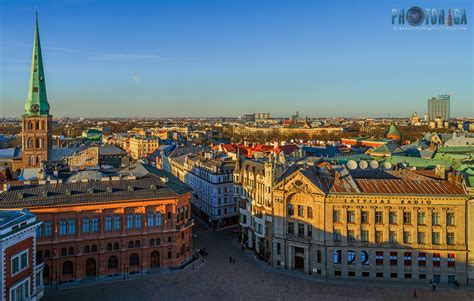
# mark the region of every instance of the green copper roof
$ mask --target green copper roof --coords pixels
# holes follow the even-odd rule
[[[393,120],[390,124],[390,125],[385,134],[386,136],[389,135],[396,135],[401,136],[401,134],[394,122]]]
[[[25,115],[29,116],[38,115],[49,115],[49,111],[50,107],[47,98],[45,80],[44,73],[42,55],[40,41],[37,14],[36,19],[33,50],[32,60],[29,83],[29,88],[27,100],[25,104]]]

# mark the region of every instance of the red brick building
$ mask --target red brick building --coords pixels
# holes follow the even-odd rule
[[[39,262],[44,262],[44,283],[60,283],[88,278],[116,276],[132,273],[141,273],[154,268],[176,268],[191,258],[191,229],[190,188],[170,174],[147,165],[135,164],[110,177],[104,177],[99,181],[78,180],[61,182],[38,184],[13,187],[0,198],[0,207],[25,207],[34,212],[43,223],[38,229],[37,257]]]
[[[36,264],[35,258],[36,228],[41,226],[34,215],[26,210],[0,210],[0,259],[2,263],[1,274],[1,300],[11,301],[18,300],[38,300],[42,297],[43,293],[42,270],[43,264]]]

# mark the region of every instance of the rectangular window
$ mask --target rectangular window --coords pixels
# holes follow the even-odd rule
[[[36,231],[37,233],[36,234],[37,238],[42,238],[43,236],[43,225],[39,225],[38,227],[37,225]]]
[[[333,235],[333,241],[336,242],[340,242],[341,240],[341,234],[340,230],[334,230]]]
[[[369,221],[369,212],[367,211],[362,210],[361,213],[361,223],[368,223]]]
[[[426,244],[426,233],[421,231],[419,231],[417,236],[418,244]]]
[[[289,216],[293,216],[294,214],[294,209],[292,204],[288,204],[287,210],[288,208],[288,214]]]
[[[288,222],[287,228],[288,234],[294,234],[294,223],[292,222]]]
[[[115,215],[114,218],[114,230],[117,231],[121,229],[121,219],[120,215]]]
[[[393,266],[397,266],[398,262],[398,256],[397,252],[390,252],[390,265]]]
[[[28,249],[27,249],[15,255],[11,258],[11,275],[14,275],[22,271],[27,268],[28,268]]]
[[[147,227],[153,227],[154,225],[155,216],[153,212],[149,212],[148,214],[147,212]]]
[[[312,225],[310,224],[308,224],[307,229],[307,235],[308,237],[312,237]]]
[[[65,220],[61,220],[59,223],[59,235],[61,236],[65,236],[67,233],[67,224]]]
[[[453,253],[449,253],[448,256],[447,263],[448,267],[455,267],[455,254]]]
[[[425,225],[426,223],[426,213],[424,212],[420,212],[420,210],[417,214],[418,225]]]
[[[418,266],[423,267],[427,266],[426,265],[426,253],[424,252],[419,252],[418,255]]]
[[[355,236],[355,231],[353,230],[348,230],[347,232],[347,236],[348,242],[354,242],[356,241]]]
[[[433,212],[432,215],[432,225],[439,225],[440,223],[440,216],[439,212]]]
[[[382,231],[375,231],[375,242],[378,243],[382,243],[383,241],[383,235]]]
[[[302,223],[298,223],[298,237],[304,237],[304,224]]]
[[[49,220],[48,222],[44,222],[44,236],[47,237],[51,237],[52,235],[52,224]]]
[[[29,278],[26,278],[26,279],[17,284],[10,288],[10,293],[9,291],[10,297],[10,301],[23,301],[30,300],[30,282]]]
[[[389,214],[389,223],[392,224],[397,224],[397,212],[395,211],[390,211]]]
[[[407,266],[411,266],[412,264],[412,253],[410,252],[404,252],[404,265]]]
[[[376,265],[383,265],[384,258],[383,253],[383,251],[376,251]]]
[[[279,243],[277,243],[277,255],[280,255],[281,253],[281,244]]]
[[[334,210],[333,213],[333,222],[340,222],[340,211],[338,210]]]
[[[433,263],[433,267],[438,267],[440,266],[440,262],[441,258],[440,257],[440,253],[434,253],[433,256],[433,260],[432,258]]]
[[[377,224],[383,223],[383,215],[382,211],[375,211],[375,223],[379,223]]]
[[[298,205],[298,216],[300,217],[304,217],[304,206],[302,205]]]
[[[396,243],[397,241],[397,235],[396,231],[389,231],[389,242],[392,243]]]
[[[368,242],[369,238],[369,231],[367,230],[362,230],[361,233],[361,241],[364,242]]]
[[[446,221],[447,225],[454,225],[455,223],[455,217],[453,212],[447,212],[446,217]]]
[[[411,212],[404,212],[403,215],[403,224],[411,224]]]
[[[155,225],[157,226],[161,226],[162,224],[162,214],[160,212],[156,212],[155,215]]]
[[[454,237],[455,237],[453,232],[448,232],[446,238],[447,244],[450,245],[455,245],[455,242]]]
[[[355,212],[352,210],[348,210],[347,213],[347,222],[350,223],[355,223]]]
[[[313,217],[313,208],[310,206],[308,206],[307,209],[307,217],[308,219],[312,219]]]
[[[99,229],[99,218],[96,217],[91,219],[91,232],[93,233],[97,233]]]
[[[404,231],[403,234],[403,243],[406,244],[410,244],[411,242],[411,232],[407,231]]]
[[[82,232],[85,233],[89,233],[90,231],[90,222],[88,218],[83,218],[82,221]]]
[[[440,233],[438,232],[433,232],[432,235],[432,244],[435,245],[439,245],[440,243]]]
[[[369,211],[362,210],[360,213],[360,222],[363,223],[368,223],[369,221]]]
[[[71,219],[69,220],[68,221],[68,235],[75,235],[76,231],[76,221],[75,219]]]
[[[112,231],[112,216],[107,216],[103,219],[105,219],[105,231],[108,232]]]
[[[134,222],[133,215],[134,214],[127,214],[127,229],[133,229]]]

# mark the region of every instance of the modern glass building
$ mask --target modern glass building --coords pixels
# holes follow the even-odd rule
[[[437,117],[442,117],[444,121],[445,120],[449,120],[450,118],[450,95],[440,95],[437,97],[433,97],[430,99],[428,99],[428,111],[429,119],[430,121],[434,121]]]

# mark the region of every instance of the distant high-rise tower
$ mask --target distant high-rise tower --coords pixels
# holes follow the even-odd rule
[[[453,22],[451,13],[451,9],[448,9],[448,14],[446,18],[446,26],[453,26]]]
[[[50,107],[47,98],[42,56],[40,41],[37,14],[36,16],[33,51],[29,83],[29,88],[27,100],[25,104],[25,111],[22,117],[22,163],[23,167],[39,167],[42,161],[48,161],[50,150],[52,147],[52,117],[49,113]]]
[[[428,99],[428,113],[429,121],[433,121],[437,119],[436,118],[440,117],[447,122],[450,118],[450,95],[440,95],[437,97],[433,97],[430,99]]]

